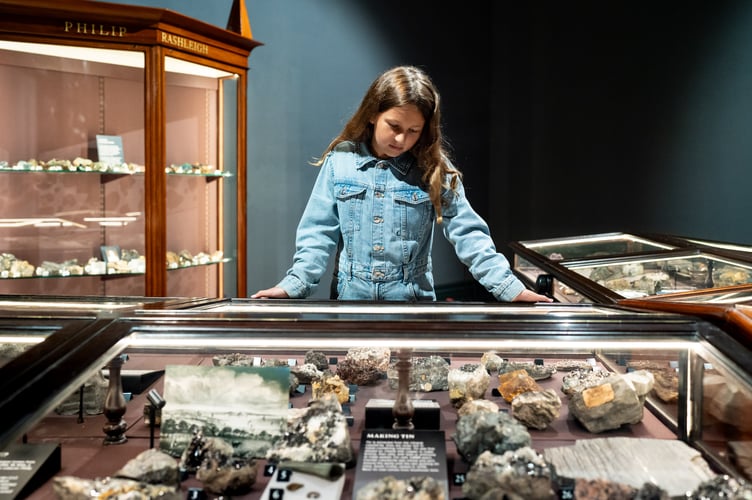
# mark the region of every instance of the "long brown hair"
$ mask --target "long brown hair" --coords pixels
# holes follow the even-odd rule
[[[422,70],[414,66],[397,66],[386,71],[373,81],[363,98],[359,107],[336,138],[331,142],[318,160],[312,164],[321,166],[327,154],[333,150],[338,143],[345,141],[363,142],[370,145],[374,130],[371,120],[377,115],[386,111],[390,108],[412,104],[418,108],[425,120],[425,124],[420,137],[410,151],[416,157],[418,167],[422,172],[422,180],[427,187],[430,198],[437,215],[437,223],[442,224],[442,189],[447,188],[455,190],[462,173],[450,163],[448,152],[441,130],[440,96],[436,87],[428,75]]]

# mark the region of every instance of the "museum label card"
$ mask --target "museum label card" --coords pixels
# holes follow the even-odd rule
[[[418,476],[430,476],[443,486],[445,493],[445,499],[449,497],[445,436],[444,431],[432,430],[404,430],[368,429],[363,431],[360,446],[353,493],[353,499],[362,487],[371,482],[389,476],[402,480]]]
[[[100,135],[96,135],[97,152],[99,161],[108,165],[120,165],[124,163],[123,142],[121,136],[105,135]]]
[[[32,493],[60,470],[61,466],[61,452],[60,445],[56,443],[25,443],[23,444],[15,444],[0,452],[0,498],[24,498]]]

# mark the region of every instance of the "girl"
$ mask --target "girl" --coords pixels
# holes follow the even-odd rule
[[[427,74],[417,67],[401,66],[386,71],[371,84],[358,109],[316,163],[321,169],[298,227],[293,265],[284,278],[274,287],[256,292],[251,298],[307,298],[319,283],[332,252],[337,251],[332,295],[341,300],[369,300],[402,301],[436,300],[431,259],[434,223],[438,225],[474,278],[500,301],[552,302],[551,298],[529,291],[512,272],[508,260],[496,250],[486,223],[472,208],[465,196],[461,174],[449,160],[441,130],[439,93]]]

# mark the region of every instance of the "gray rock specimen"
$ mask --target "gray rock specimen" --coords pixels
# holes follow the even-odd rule
[[[133,480],[151,484],[179,485],[180,481],[180,477],[178,463],[175,458],[166,453],[154,448],[146,450],[127,462],[123,467],[114,474],[114,477]]]
[[[109,478],[97,479],[86,479],[70,476],[58,476],[53,478],[53,490],[59,499],[72,500],[106,499],[111,500],[145,500],[150,499],[171,500],[182,500],[185,495],[174,486],[148,484],[128,479]]]
[[[498,404],[489,400],[481,399],[479,400],[474,400],[468,401],[461,406],[457,411],[458,417],[478,412],[491,412],[493,413],[501,411]]]
[[[490,376],[483,365],[479,364],[468,364],[456,369],[450,369],[447,376],[449,395],[450,401],[455,408],[460,408],[466,401],[477,399],[483,399],[490,384]]]
[[[355,500],[446,500],[446,495],[443,486],[430,476],[417,476],[402,480],[396,478],[392,476],[387,476],[382,478],[368,483],[361,488],[356,494]]]
[[[642,420],[644,411],[643,403],[634,388],[626,379],[619,375],[614,375],[605,379],[598,385],[591,386],[572,395],[569,400],[569,412],[574,417],[591,433],[597,433],[617,429],[625,424],[637,424]]]
[[[490,373],[499,372],[500,368],[507,362],[499,355],[493,352],[487,352],[482,355],[481,359],[481,363],[486,369]]]
[[[198,431],[182,454],[180,461],[180,469],[187,471],[195,474],[197,480],[201,481],[206,489],[215,494],[225,496],[242,495],[249,492],[256,479],[257,465],[254,459],[234,457],[234,450],[231,444],[221,438],[211,437],[205,437]]]
[[[511,403],[513,416],[527,427],[540,430],[545,429],[555,420],[559,417],[560,410],[562,403],[560,398],[554,389],[547,389],[542,391],[534,391],[521,393],[513,399]]]
[[[554,361],[548,364],[551,367],[560,372],[569,372],[575,370],[592,371],[592,364],[585,360],[562,360]]]
[[[542,451],[547,461],[553,464],[558,475],[571,478],[592,480],[606,478],[613,482],[640,488],[647,483],[652,483],[666,491],[670,497],[684,496],[686,492],[693,490],[704,481],[712,478],[716,475],[699,452],[682,441],[661,439],[622,437],[601,438],[595,437],[576,441],[574,445],[547,448]]]
[[[304,359],[304,364],[313,364],[318,370],[323,372],[329,368],[329,359],[324,353],[319,351],[310,350],[306,352]]]
[[[562,391],[565,395],[569,396],[593,385],[599,384],[606,378],[612,375],[612,373],[605,370],[582,370],[576,369],[565,375],[562,380]]]
[[[507,361],[500,366],[499,370],[499,374],[501,374],[518,370],[523,369],[536,381],[551,378],[554,373],[556,373],[556,368],[550,365],[538,365],[532,362],[511,362]]]
[[[747,500],[752,498],[752,485],[744,480],[737,480],[727,475],[719,475],[700,483],[691,493],[686,495],[687,500]]]
[[[575,479],[574,498],[591,499],[658,500],[669,500],[670,498],[667,492],[659,487],[651,483],[646,483],[639,488],[624,484],[602,479]]]
[[[448,362],[442,357],[433,355],[426,357],[417,357],[411,359],[411,366],[409,384],[408,390],[412,392],[422,392],[443,391],[448,390],[449,387],[447,378],[450,367]],[[392,363],[387,370],[387,376],[390,389],[398,389],[398,372],[394,363]]]
[[[512,451],[531,444],[531,437],[527,429],[513,417],[503,412],[494,413],[481,411],[462,416],[458,419],[455,432],[452,437],[459,453],[466,462],[473,463],[479,455],[485,451],[489,451],[500,455],[507,451]]]
[[[84,384],[83,391],[83,408],[86,415],[95,415],[102,414],[104,410],[104,404],[109,384],[108,379],[104,377],[101,371],[97,371],[94,375],[89,378]],[[78,414],[81,402],[79,390],[76,390],[55,408],[56,413],[62,415],[73,415]]]
[[[525,446],[512,451],[507,451],[501,455],[486,451],[479,455],[466,474],[466,480],[462,487],[463,494],[468,498],[473,499],[540,500],[553,500],[557,498],[552,486],[553,469],[542,456],[530,447]]]
[[[321,377],[323,375],[323,371],[318,369],[314,363],[308,363],[308,362],[301,365],[298,365],[291,367],[291,371],[298,379],[300,383],[305,384],[310,384],[314,380]]]
[[[330,394],[318,399],[312,400],[307,408],[290,410],[285,434],[267,451],[266,459],[275,462],[285,461],[350,463],[353,459],[353,451],[347,422],[340,405],[335,395]]]
[[[212,362],[213,366],[253,366],[255,357],[251,355],[240,353],[228,353],[230,354],[217,355],[212,357]]]

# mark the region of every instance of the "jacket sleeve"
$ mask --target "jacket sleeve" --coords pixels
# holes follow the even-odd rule
[[[525,289],[524,285],[513,273],[508,259],[502,254],[497,252],[487,224],[474,210],[465,196],[464,187],[460,181],[456,193],[449,190],[444,194],[444,199],[449,202],[444,209],[442,228],[443,234],[452,245],[459,260],[467,266],[471,275],[499,301],[511,301]]]
[[[332,170],[329,156],[321,167],[303,214],[299,222],[296,235],[296,251],[294,255],[292,267],[287,271],[286,276],[276,285],[286,291],[290,298],[305,298],[312,294],[326,270],[329,258],[336,250],[339,237],[339,220],[332,182]]]

